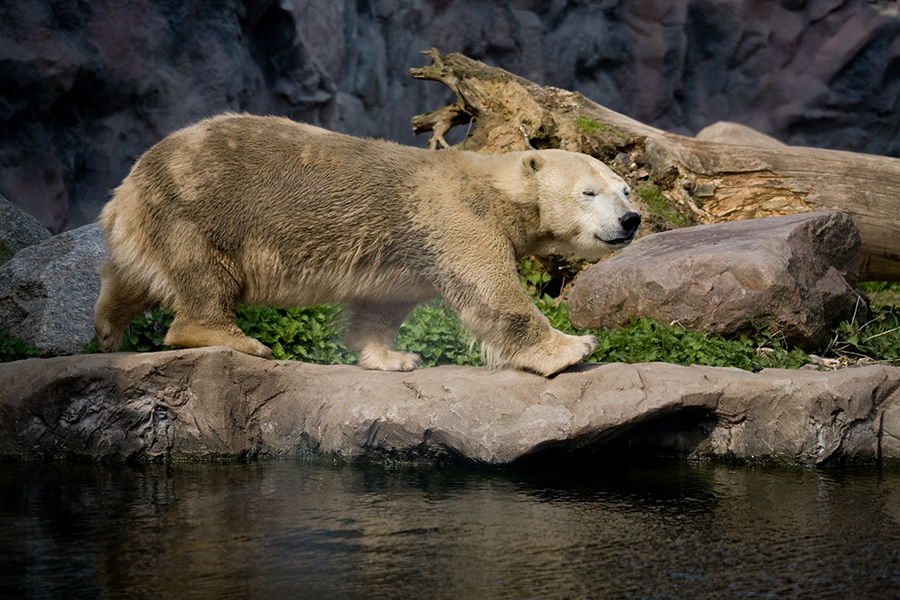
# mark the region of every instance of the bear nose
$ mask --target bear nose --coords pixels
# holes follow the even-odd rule
[[[641,222],[641,217],[639,213],[635,212],[628,212],[620,218],[619,222],[623,230],[631,234],[636,232]]]

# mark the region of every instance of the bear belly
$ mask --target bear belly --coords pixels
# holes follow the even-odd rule
[[[313,269],[277,273],[271,272],[249,276],[241,299],[242,303],[282,306],[305,306],[329,303],[343,303],[361,299],[380,302],[397,301],[420,303],[439,296],[438,290],[422,276],[407,269],[392,268],[380,270],[367,269],[340,271]]]

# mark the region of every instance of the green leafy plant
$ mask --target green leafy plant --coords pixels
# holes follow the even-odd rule
[[[545,289],[551,280],[550,276],[542,267],[541,263],[530,258],[522,258],[519,263],[518,275],[520,283],[534,300],[540,305],[542,304],[555,303],[555,299],[544,293]]]
[[[418,353],[422,358],[422,367],[435,366],[444,364],[465,365],[478,365],[482,364],[478,346],[473,337],[464,327],[450,308],[442,301],[433,301],[416,308],[402,326],[398,334],[396,346],[398,350]]]
[[[869,296],[872,319],[862,323],[856,320],[841,323],[835,330],[834,335],[827,349],[823,352],[824,356],[849,362],[874,361],[890,364],[900,364],[900,282],[864,282],[859,285],[860,289]]]
[[[315,306],[296,308],[279,308],[245,305],[239,306],[237,311],[237,325],[248,335],[257,339],[271,348],[273,352],[273,358],[297,360],[321,364],[346,364],[355,361],[355,356],[339,341],[346,328],[340,305],[327,304]]]
[[[167,350],[171,348],[163,344],[167,330],[174,318],[174,314],[170,311],[156,310],[149,314],[138,316],[134,321],[130,330],[126,332],[123,342],[123,351],[144,352],[154,350]]]
[[[728,339],[718,335],[691,331],[675,325],[664,325],[652,319],[632,317],[628,325],[617,329],[603,329],[593,332],[600,339],[600,345],[589,360],[604,362],[666,362],[675,364],[737,367],[746,370],[755,371],[765,368],[797,368],[809,362],[809,356],[801,350],[784,348],[778,337],[762,332],[753,337],[743,336],[739,339]]]
[[[38,350],[20,338],[15,337],[6,329],[0,329],[0,362],[10,362],[36,356],[40,353]]]
[[[166,350],[171,350],[172,348],[164,345],[163,342],[168,328],[174,318],[174,314],[170,310],[159,309],[140,315],[136,317],[123,336],[121,351],[126,352],[142,352]],[[97,341],[94,337],[83,349],[83,353],[97,353],[101,351]]]
[[[566,333],[591,333],[598,336],[601,345],[587,360],[605,362],[644,362],[659,361],[685,365],[731,366],[749,370],[765,368],[799,368],[811,359],[806,353],[786,346],[776,334],[761,328],[738,339],[729,339],[713,334],[689,331],[676,325],[665,325],[648,318],[633,318],[624,327],[576,332],[569,321],[566,304],[544,292],[551,279],[536,260],[524,259],[519,264],[519,280],[552,326]],[[329,364],[346,364],[354,361],[356,356],[339,341],[347,328],[340,305],[322,305],[302,308],[278,308],[255,306],[240,306],[237,311],[237,323],[244,331],[272,348],[274,358]],[[417,307],[402,326],[397,337],[397,350],[419,353],[423,359],[423,366],[450,364],[482,365],[477,343],[443,300],[437,300]],[[900,363],[900,284],[872,283],[862,287],[870,296],[875,317],[867,323],[843,323],[835,331],[835,336],[823,356],[858,358]],[[126,333],[123,347],[125,351],[167,350],[162,341],[173,316],[170,311],[158,310],[137,318]],[[35,355],[36,351],[0,330],[0,359],[9,360]],[[95,340],[86,351],[99,351]]]

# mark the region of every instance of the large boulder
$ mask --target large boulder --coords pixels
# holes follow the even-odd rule
[[[504,465],[534,460],[575,460],[566,456],[603,453],[633,456],[646,453],[691,457],[722,457],[813,464],[842,459],[873,461],[900,458],[900,368],[872,366],[830,372],[769,370],[756,374],[731,368],[684,367],[661,363],[581,365],[549,379],[522,372],[471,367],[437,367],[405,373],[366,371],[354,366],[321,366],[288,361],[268,361],[220,347],[144,354],[86,355],[0,364],[0,457],[26,459],[73,457],[122,460],[174,460],[317,454],[328,456],[425,461],[451,460],[486,465]]]
[[[98,224],[92,224],[53,237],[43,243],[20,250],[9,262],[0,267],[0,328],[8,329],[12,335],[23,339],[38,349],[41,356],[58,356],[78,353],[93,337],[93,305],[99,293],[100,282],[97,270],[106,260],[107,255],[105,241]]]
[[[787,342],[811,350],[819,348],[840,322],[864,317],[868,307],[856,291],[860,238],[850,217],[840,212],[816,212],[692,227],[646,236],[606,260],[593,265],[577,278],[568,297],[570,322],[578,329],[623,326],[632,317],[650,317],[666,324],[673,323],[692,330],[731,335],[750,333],[763,325],[784,336]]]
[[[38,222],[36,218],[10,202],[0,195],[0,264],[6,262],[13,254],[26,247],[40,243],[51,237],[50,232]]]
[[[700,130],[695,137],[700,140],[726,144],[775,148],[786,147],[784,143],[772,137],[741,124],[727,121],[719,121]]]

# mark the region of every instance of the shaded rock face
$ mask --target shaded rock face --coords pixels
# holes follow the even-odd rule
[[[8,329],[13,336],[21,338],[38,349],[42,356],[58,356],[78,353],[94,337],[93,320],[93,306],[99,293],[100,282],[97,270],[107,259],[106,244],[98,224],[91,224],[53,237],[42,243],[21,250],[8,262],[0,267],[0,327]]]
[[[425,461],[453,460],[486,465],[505,465],[537,460],[574,460],[567,457],[606,452],[648,452],[679,456],[766,459],[809,464],[849,458],[868,461],[900,459],[900,368],[873,366],[830,372],[768,370],[757,374],[728,368],[683,367],[660,363],[583,365],[550,379],[515,371],[468,367],[438,367],[406,373],[369,372],[352,366],[323,366],[285,361],[266,361],[220,347],[145,354],[86,355],[0,364],[0,457],[28,459],[72,456],[123,460],[224,458],[318,454],[351,459],[368,456]]]
[[[42,242],[51,237],[49,231],[44,227],[30,214],[0,196],[0,264],[4,263],[12,255],[22,249]]]
[[[459,0],[387,1],[261,0],[210,2],[199,0],[142,0],[126,3],[67,3],[50,0],[11,0],[0,6],[0,192],[56,233],[91,221],[138,156],[166,134],[206,116],[228,110],[281,114],[354,135],[373,135],[414,144],[409,118],[452,101],[449,89],[411,80],[406,70],[429,62],[418,53],[436,45],[442,52],[461,52],[539,83],[578,91],[603,105],[663,129],[691,135],[716,120],[736,120],[788,143],[898,155],[900,151],[897,104],[900,97],[900,50],[895,43],[900,26],[895,2],[851,0],[788,0],[760,3],[749,0],[634,0],[581,3],[527,0],[476,3]]]
[[[576,328],[620,327],[632,317],[650,317],[667,324],[676,323],[688,329],[723,334],[751,333],[757,326],[769,326],[772,332],[781,332],[789,343],[814,351],[823,344],[838,323],[864,317],[867,308],[856,292],[860,239],[852,220],[845,213],[815,212],[693,227],[646,236],[609,258],[588,268],[575,282],[568,299],[569,317]]]

